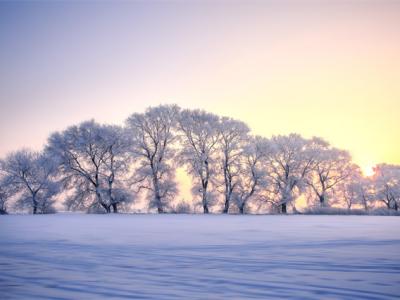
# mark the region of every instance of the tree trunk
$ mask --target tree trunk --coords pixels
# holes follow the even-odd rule
[[[368,211],[368,203],[365,197],[363,195],[363,202],[365,211]]]
[[[38,204],[35,198],[33,200],[33,214],[37,214],[38,212]]]
[[[227,167],[226,165],[224,170],[225,184],[225,200],[223,213],[226,214],[229,212],[230,202],[231,197],[232,193],[232,188],[231,181],[228,177],[227,171]]]
[[[207,189],[208,183],[207,181],[203,181],[202,186],[202,198],[203,210],[205,214],[208,214],[209,212],[207,201]]]
[[[245,206],[245,202],[244,202],[239,206],[239,210],[240,214],[244,214]]]
[[[155,191],[155,199],[157,207],[157,212],[160,213],[164,213],[164,210],[162,205],[161,198],[158,191],[158,186]]]
[[[226,197],[224,207],[223,213],[226,214],[228,213],[230,204],[229,196],[227,194]]]
[[[107,204],[103,202],[102,197],[102,196],[99,190],[99,186],[97,184],[96,188],[96,192],[97,202],[105,209],[106,213],[110,213],[111,211],[111,205],[107,205]]]
[[[325,197],[323,194],[319,196],[320,206],[323,207],[325,206]]]
[[[115,201],[113,195],[112,191],[113,191],[114,174],[113,173],[109,176],[108,185],[108,199],[111,204],[110,211],[111,213],[111,207],[113,208],[113,212],[116,213],[118,213],[118,210],[117,203],[113,202]],[[112,164],[113,166],[113,161]]]
[[[32,198],[33,210],[33,214],[37,214],[38,208],[38,204],[36,200],[36,197],[37,191],[36,191],[32,193]]]
[[[207,213],[208,215],[209,211],[207,203],[207,193],[205,189],[203,188],[202,198],[203,210],[206,215]]]
[[[153,179],[154,195],[157,207],[157,212],[160,213],[164,213],[164,211],[161,200],[159,185],[159,183],[157,175],[155,171],[152,166],[153,172]]]
[[[100,203],[101,206],[105,209],[106,213],[110,213],[111,211],[111,206],[107,205],[104,203]]]
[[[281,212],[282,214],[286,214],[287,212],[287,204],[286,203],[282,203],[281,206]]]
[[[164,213],[164,211],[161,205],[158,203],[157,208],[157,212],[160,214]]]
[[[391,209],[390,201],[386,202],[384,200],[384,202],[389,210],[390,209]]]
[[[283,191],[282,197],[280,202],[281,204],[281,212],[282,214],[286,214],[287,212],[287,204],[291,202],[292,201],[292,197],[291,190],[292,192],[292,187],[288,185],[286,185]]]

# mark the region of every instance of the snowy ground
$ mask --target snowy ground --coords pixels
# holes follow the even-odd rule
[[[111,298],[144,299],[249,299],[253,298],[350,299],[398,299],[400,292],[400,217],[342,216],[256,216],[186,215],[95,215],[61,214],[42,216],[0,216],[0,299],[82,299]]]

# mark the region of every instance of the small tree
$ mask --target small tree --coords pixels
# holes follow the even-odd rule
[[[228,213],[232,197],[239,183],[240,177],[241,161],[241,156],[243,149],[243,145],[248,137],[247,136],[249,129],[245,123],[226,117],[220,118],[220,123],[218,127],[218,131],[220,138],[218,143],[219,157],[218,159],[221,166],[223,178],[223,184],[224,204],[223,213]]]
[[[24,149],[10,154],[1,162],[1,168],[5,175],[2,181],[4,185],[3,188],[3,200],[12,196],[16,198],[16,205],[21,208],[28,207],[31,209],[33,214],[42,213],[49,213],[54,211],[53,205],[54,201],[54,197],[59,191],[59,183],[53,179],[57,168],[53,160],[45,154]]]
[[[0,215],[3,214],[7,214],[8,212],[8,203],[13,194],[14,194],[12,182],[9,181],[11,177],[9,177],[4,174],[3,175],[0,179]]]
[[[380,201],[384,203],[388,209],[393,209],[397,211],[399,207],[400,203],[400,166],[387,164],[380,164],[375,167],[375,174],[373,183],[376,200]]]
[[[373,183],[371,178],[363,176],[362,172],[359,166],[355,164],[351,164],[349,168],[350,170],[349,176],[348,176],[343,180],[339,182],[335,191],[335,195],[342,200],[342,204],[346,205],[347,209],[351,209],[355,205],[360,205],[367,211],[372,207],[372,203],[374,199]]]

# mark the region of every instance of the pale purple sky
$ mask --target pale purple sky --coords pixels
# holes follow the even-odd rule
[[[400,124],[400,1],[248,1],[89,1],[85,2],[73,1],[28,1],[24,2],[0,2],[0,157],[23,146],[40,149],[50,132],[90,118],[105,122],[121,124],[130,113],[143,111],[145,107],[162,103],[176,103],[184,107],[203,108],[216,113],[236,117],[248,123],[256,133],[268,136],[279,133],[298,132],[306,136],[316,135],[324,137],[337,146],[349,149],[360,164],[367,165],[382,161],[400,163],[398,131]]]

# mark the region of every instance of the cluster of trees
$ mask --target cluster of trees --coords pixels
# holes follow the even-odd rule
[[[28,209],[35,214],[54,212],[56,201],[62,201],[68,209],[110,213],[122,210],[129,211],[131,204],[141,197],[147,199],[149,211],[155,210],[159,213],[179,211],[188,212],[194,207],[193,211],[230,213],[250,213],[266,209],[272,212],[286,213],[290,210],[296,212],[296,201],[300,199],[310,207],[344,206],[350,209],[356,205],[367,210],[382,204],[389,209],[397,210],[400,203],[400,166],[383,164],[376,165],[374,177],[364,177],[358,166],[353,163],[348,152],[334,147],[321,138],[306,139],[297,134],[275,136],[268,138],[252,135],[248,126],[239,120],[223,117],[201,110],[183,110],[174,104],[148,108],[144,113],[134,113],[126,121],[125,126],[105,125],[87,121],[51,135],[43,151],[36,152],[25,149],[10,154],[0,161],[0,213],[6,213],[10,206],[15,209]],[[184,168],[192,180],[193,201],[177,203],[176,199],[179,191],[176,173],[177,168]]]

